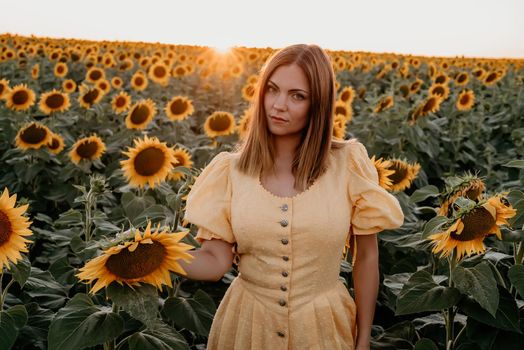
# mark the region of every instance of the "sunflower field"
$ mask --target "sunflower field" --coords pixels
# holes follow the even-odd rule
[[[217,283],[185,279],[179,261],[192,262],[187,251],[200,245],[194,238],[197,229],[184,221],[185,200],[198,173],[219,152],[232,150],[249,129],[250,103],[257,90],[257,73],[274,49],[236,47],[223,54],[207,47],[127,42],[102,42],[3,35],[0,41],[0,349],[204,349],[215,309],[238,271],[236,265]],[[381,284],[372,334],[375,349],[522,349],[524,335],[524,60],[429,57],[329,50],[336,76],[338,94],[332,136],[345,139],[358,138],[367,148],[379,174],[381,186],[392,192],[401,204],[406,220],[401,228],[379,234]],[[341,259],[340,278],[353,294],[351,259],[347,248]]]

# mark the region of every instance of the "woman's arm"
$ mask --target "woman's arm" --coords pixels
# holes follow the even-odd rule
[[[355,295],[355,300],[357,308],[357,333],[356,350],[370,349],[371,329],[375,310],[376,300],[378,295],[379,279],[378,252],[378,246],[376,234],[371,234],[367,235],[355,235],[357,251],[355,263],[353,269],[353,276]]]
[[[212,281],[215,282],[220,280],[226,272],[227,272],[231,269],[233,260],[232,244],[218,239],[212,239],[203,241],[201,248],[199,249],[188,251],[188,253],[194,256],[190,263],[187,263],[182,260],[177,261],[188,275],[180,275],[189,279],[196,280]]]

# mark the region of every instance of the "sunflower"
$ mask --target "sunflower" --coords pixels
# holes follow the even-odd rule
[[[69,155],[73,163],[78,164],[83,160],[91,160],[91,161],[99,159],[105,151],[106,147],[101,138],[96,135],[91,136],[80,139],[73,145]]]
[[[473,74],[478,80],[482,81],[487,73],[483,68],[478,68],[473,71]]]
[[[67,93],[72,93],[76,91],[77,85],[75,81],[71,79],[66,79],[68,80],[63,81],[62,86],[63,91]]]
[[[393,163],[389,160],[383,160],[383,158],[375,159],[374,154],[371,159],[374,164],[378,174],[379,180],[379,185],[383,188],[387,190],[392,190],[393,180],[389,177],[396,172],[393,168]]]
[[[458,74],[455,79],[455,84],[458,86],[462,86],[467,85],[467,84],[469,80],[469,75],[465,72],[461,72],[463,73]]]
[[[351,105],[354,99],[356,93],[354,89],[350,86],[346,86],[340,91],[338,99],[340,101],[342,101],[349,105]]]
[[[333,132],[332,136],[339,139],[345,139],[347,121],[345,116],[341,114],[337,114],[333,119]]]
[[[127,180],[132,186],[139,187],[144,187],[147,182],[152,189],[157,184],[165,180],[173,168],[173,166],[178,164],[178,160],[175,157],[172,149],[167,146],[164,142],[160,142],[156,137],[149,138],[146,134],[143,139],[135,139],[135,148],[128,148],[128,152],[122,152],[129,158],[120,162],[125,176]]]
[[[28,88],[26,84],[19,84],[10,89],[6,97],[6,106],[11,109],[17,111],[25,111],[29,109],[35,102],[36,98],[34,91]]]
[[[503,76],[504,75],[500,72],[489,72],[485,74],[483,81],[483,82],[485,86],[491,86],[498,82]]]
[[[186,65],[177,65],[172,69],[171,73],[173,77],[180,77],[186,75],[187,73]]]
[[[335,104],[334,109],[334,115],[343,115],[346,119],[346,121],[350,121],[352,118],[353,110],[352,112],[352,107],[346,103],[342,101],[338,100]]]
[[[148,73],[149,78],[156,83],[160,84],[161,86],[165,86],[168,84],[170,75],[169,74],[169,70],[167,66],[163,63],[162,62],[158,62],[150,66]]]
[[[165,111],[166,115],[168,116],[170,120],[177,121],[183,120],[185,119],[194,112],[194,108],[191,100],[186,97],[180,96],[175,96],[166,104]]]
[[[443,84],[433,84],[429,89],[429,95],[432,96],[438,96],[442,98],[444,100],[448,98],[450,91],[448,86]]]
[[[176,157],[177,163],[173,165],[175,167],[180,166],[188,168],[192,168],[193,164],[190,153],[184,149],[178,148],[173,151],[173,152],[175,159]],[[185,174],[181,172],[177,172],[173,171],[168,174],[168,179],[170,179],[176,181],[185,178]]]
[[[66,76],[68,72],[68,65],[62,62],[57,62],[54,68],[54,75],[57,77],[62,78]]]
[[[231,113],[223,111],[216,111],[209,116],[208,116],[205,122],[204,126],[204,130],[206,134],[209,138],[213,138],[219,136],[224,136],[232,134],[236,129],[234,116]]]
[[[410,187],[413,180],[415,179],[419,172],[421,167],[418,163],[411,164],[404,160],[400,159],[388,159],[392,164],[387,168],[394,171],[394,173],[388,176],[392,183],[390,186],[390,191],[402,191]]]
[[[15,139],[16,146],[22,150],[34,149],[38,149],[51,141],[51,137],[52,133],[46,126],[40,123],[36,122],[31,122],[24,126],[19,130]]]
[[[482,179],[475,175],[467,173],[462,176],[453,178],[453,181],[448,184],[441,196],[441,203],[438,214],[442,216],[451,216],[451,206],[458,197],[464,197],[477,202],[482,199],[485,189],[485,185]]]
[[[9,262],[15,264],[22,258],[20,252],[28,252],[26,244],[31,242],[24,237],[31,236],[32,232],[29,228],[31,222],[23,215],[29,206],[26,204],[15,208],[16,200],[16,193],[9,197],[9,191],[5,187],[0,199],[0,268],[2,271],[4,266],[9,269]]]
[[[442,101],[441,97],[437,95],[432,95],[434,96],[430,96],[421,102],[415,109],[411,116],[410,124],[413,125],[419,118],[438,111],[440,109],[440,105]]]
[[[375,113],[379,113],[392,107],[393,107],[394,103],[394,101],[393,96],[387,96],[383,98],[379,100],[379,101],[375,107],[374,111]]]
[[[85,80],[90,83],[95,83],[100,80],[105,78],[105,72],[106,71],[101,68],[95,67],[91,67],[86,73]]]
[[[473,107],[475,100],[475,96],[473,91],[468,89],[462,90],[458,97],[456,103],[456,108],[461,111],[465,111],[469,110]]]
[[[101,79],[96,82],[95,86],[105,94],[106,94],[111,90],[111,86],[110,82],[105,79]]]
[[[244,99],[245,100],[249,102],[253,101],[256,90],[255,85],[253,84],[247,83],[242,89],[242,96]]]
[[[104,95],[102,91],[96,87],[91,87],[91,88],[84,86],[86,85],[81,85],[80,88],[78,99],[79,104],[83,107],[85,108],[89,108],[93,105],[99,103],[102,98]]]
[[[67,111],[70,107],[70,102],[68,94],[59,91],[55,89],[51,91],[43,93],[40,97],[39,108],[44,114],[48,115],[52,113],[59,112]]]
[[[121,89],[123,86],[123,80],[119,77],[113,77],[111,80],[111,85],[116,89]]]
[[[142,71],[139,70],[135,72],[131,78],[131,86],[134,90],[138,91],[142,91],[146,89],[148,85],[148,81],[146,76],[145,75]]]
[[[126,111],[129,109],[131,102],[131,96],[122,90],[121,92],[113,97],[112,102],[112,108],[114,112],[118,114]]]
[[[34,80],[38,79],[40,72],[40,66],[37,62],[36,64],[34,64],[31,70],[31,76]]]
[[[422,86],[423,82],[423,80],[417,78],[416,81],[412,82],[410,85],[409,89],[411,94],[414,94],[418,92]]]
[[[159,225],[154,233],[151,232],[151,222],[149,221],[143,234],[137,229],[133,240],[112,247],[104,251],[102,255],[90,261],[78,271],[77,278],[88,282],[97,281],[89,292],[93,294],[115,281],[121,285],[136,286],[140,283],[146,283],[156,286],[160,291],[163,284],[172,287],[170,271],[180,274],[187,275],[184,270],[176,260],[181,259],[189,264],[194,257],[187,252],[195,247],[180,241],[190,232],[172,232],[161,230]]]
[[[259,76],[256,74],[252,74],[254,75],[250,75],[247,79],[247,83],[252,84],[256,84],[258,82]]]
[[[445,74],[447,73],[440,72],[442,73],[437,73],[434,78],[434,83],[437,84],[447,84],[448,80],[449,82],[449,77]]]
[[[0,79],[0,100],[6,98],[10,90],[9,83],[9,81],[5,79]]]
[[[145,129],[157,113],[156,106],[154,101],[148,98],[149,99],[142,100],[134,104],[130,109],[127,115],[126,120],[126,124],[127,128],[132,129]]]
[[[47,145],[49,151],[54,154],[58,154],[64,149],[65,145],[64,140],[60,135],[53,133],[52,133],[51,137],[51,141],[48,142]]]
[[[501,232],[499,226],[508,224],[507,219],[516,215],[516,211],[503,196],[497,195],[487,200],[462,209],[458,212],[457,216],[450,220],[446,230],[429,236],[432,241],[433,247],[432,251],[436,254],[440,252],[440,257],[448,257],[456,248],[456,259],[459,260],[464,256],[469,256],[475,253],[482,253],[486,249],[483,241],[489,234],[495,234],[501,240]]]

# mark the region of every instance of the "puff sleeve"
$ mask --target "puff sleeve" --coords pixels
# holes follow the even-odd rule
[[[346,145],[348,154],[348,164],[349,170],[348,193],[353,207],[351,220],[352,230],[352,234],[359,235],[374,234],[386,229],[392,229],[400,227],[403,223],[404,219],[404,215],[397,199],[380,186],[377,170],[368,155],[366,148],[359,142],[353,140]]]
[[[232,191],[230,179],[230,152],[221,152],[208,164],[196,179],[187,198],[184,220],[191,223],[195,224],[199,229],[195,239],[201,244],[204,240],[219,239],[232,243],[236,242],[231,226],[230,213],[231,195]]]

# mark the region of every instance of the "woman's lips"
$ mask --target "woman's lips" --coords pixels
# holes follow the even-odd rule
[[[285,119],[274,116],[271,116],[272,121],[276,122],[277,123],[285,123],[288,121],[286,120]]]

